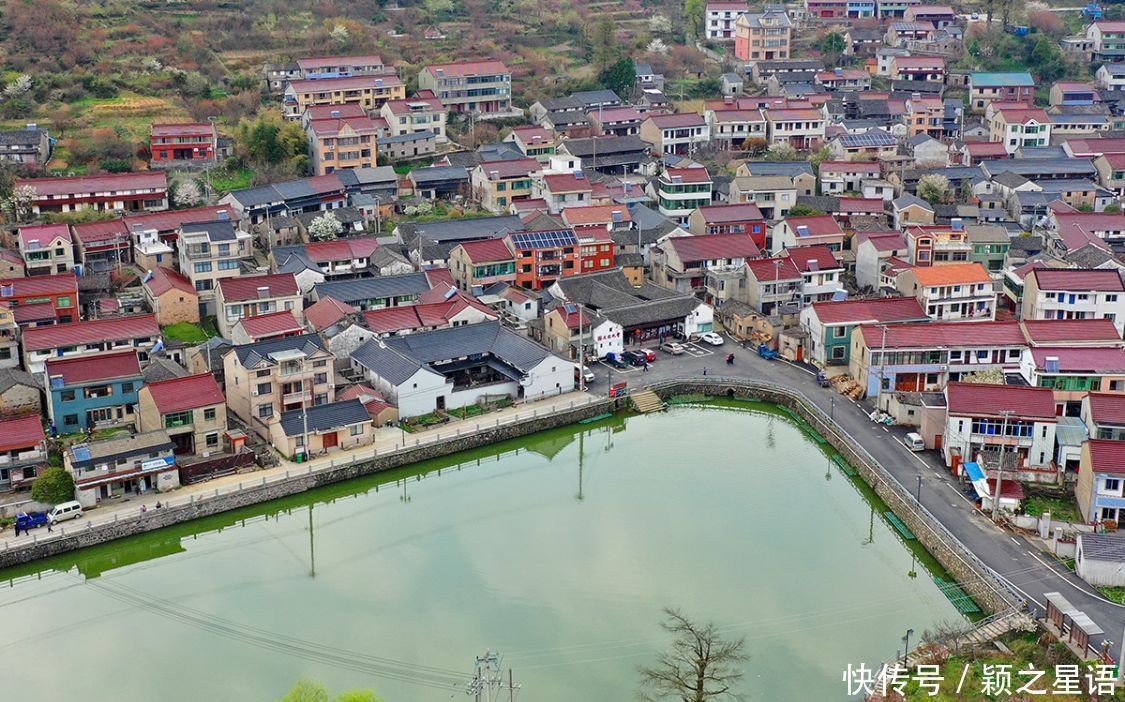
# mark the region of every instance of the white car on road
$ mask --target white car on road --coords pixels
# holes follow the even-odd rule
[[[700,335],[699,339],[704,342],[713,346],[719,346],[723,345],[724,341],[723,337],[719,334],[714,332],[707,332]]]

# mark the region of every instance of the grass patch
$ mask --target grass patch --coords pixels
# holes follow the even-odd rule
[[[254,171],[249,168],[244,167],[237,169],[229,170],[224,168],[214,169],[209,172],[210,183],[213,190],[223,193],[250,187],[253,183]]]
[[[205,316],[201,321],[201,327],[208,337],[215,337],[219,336],[219,332],[217,328],[217,321],[215,316]]]
[[[162,330],[164,336],[169,339],[173,339],[188,344],[198,344],[204,342],[211,336],[201,326],[185,322],[181,322],[163,327]]]
[[[487,410],[479,405],[474,404],[464,407],[455,409],[448,411],[448,415],[462,419],[466,419],[483,415]]]
[[[1125,587],[1097,587],[1097,590],[1103,594],[1108,599],[1118,604],[1125,604]]]
[[[1024,507],[1027,514],[1038,517],[1047,512],[1051,513],[1052,519],[1080,523],[1084,521],[1073,498],[1034,496],[1025,501]]]
[[[394,163],[393,168],[396,173],[400,175],[406,175],[415,169],[428,167],[433,164],[433,159],[427,158],[407,162],[395,164]]]

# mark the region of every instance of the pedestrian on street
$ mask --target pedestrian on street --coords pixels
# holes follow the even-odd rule
[[[649,369],[649,364],[646,360],[646,362],[643,367],[643,372],[647,373]]]
[[[47,530],[49,533],[53,533],[53,525],[49,520],[47,523]]]
[[[704,366],[702,373],[705,377],[708,373],[706,366],[705,368]]]

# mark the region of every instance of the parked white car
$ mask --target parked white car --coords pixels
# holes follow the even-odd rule
[[[720,346],[724,344],[724,339],[720,334],[713,332],[707,332],[700,335],[700,340],[713,346]]]
[[[660,346],[660,350],[673,355],[682,355],[685,351],[684,346],[677,342],[669,341],[664,343]]]

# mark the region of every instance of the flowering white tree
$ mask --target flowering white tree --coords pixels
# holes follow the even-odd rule
[[[653,32],[666,34],[672,32],[672,24],[670,19],[664,15],[660,14],[656,14],[651,17],[649,21],[649,29]]]
[[[343,226],[332,212],[325,212],[327,213],[313,219],[308,227],[308,231],[311,238],[318,241],[336,239],[343,230]]]
[[[197,182],[193,179],[178,182],[174,195],[174,204],[180,208],[191,207],[200,203],[203,198],[202,192]]]
[[[36,195],[36,190],[31,185],[25,185],[14,188],[11,194],[3,199],[2,206],[10,215],[13,221],[18,222],[26,221],[31,211],[31,206],[35,199]]]
[[[647,45],[647,51],[654,54],[665,55],[669,52],[669,48],[663,40],[659,38],[655,38]]]
[[[4,95],[10,98],[19,96],[24,94],[30,90],[32,86],[32,78],[27,74],[20,74],[9,84],[4,89]]]
[[[350,37],[347,27],[341,24],[335,24],[329,35],[336,44],[345,44]]]

